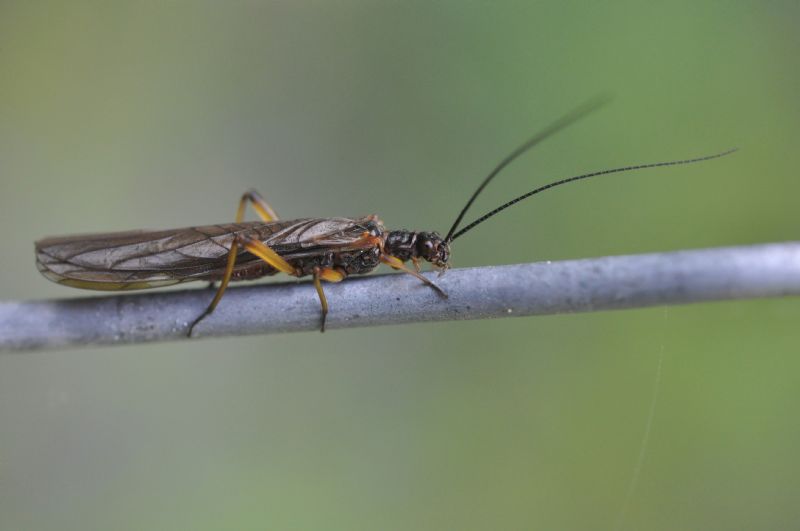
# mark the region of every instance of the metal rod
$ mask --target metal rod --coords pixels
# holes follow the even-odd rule
[[[330,307],[327,324],[328,334],[339,328],[430,321],[475,319],[608,310],[720,300],[800,295],[800,242],[785,243],[487,267],[449,270],[442,278],[433,278],[450,296],[446,300],[409,275],[393,274],[348,279],[340,284],[324,284]],[[38,301],[0,302],[0,351],[38,350],[91,345],[125,344],[184,339],[188,324],[204,310],[214,294],[208,289],[190,290]],[[316,330],[320,327],[320,306],[313,284],[307,282],[241,286],[229,288],[215,312],[195,327],[194,337],[206,337]]]

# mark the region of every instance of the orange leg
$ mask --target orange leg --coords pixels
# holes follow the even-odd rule
[[[238,239],[243,247],[249,252],[257,256],[276,269],[287,274],[294,276],[298,276],[297,272],[295,268],[268,246],[261,241],[239,234]]]
[[[412,275],[416,277],[439,293],[442,297],[447,298],[447,294],[437,285],[419,273],[405,266],[405,265],[399,258],[386,254],[381,254],[380,260],[384,263],[395,269],[399,270]]]
[[[297,271],[284,259],[273,250],[261,241],[253,239],[239,234],[233,241],[229,250],[225,270],[219,287],[213,299],[205,311],[197,318],[192,322],[186,336],[191,337],[194,327],[207,316],[212,313],[222,297],[228,285],[233,273],[239,247],[246,249],[249,252],[257,256],[276,269],[293,276],[297,276]]]
[[[325,331],[326,318],[328,311],[328,303],[320,280],[325,280],[331,282],[339,282],[345,278],[345,273],[335,269],[315,267],[313,273],[313,282],[320,300],[322,312],[321,327],[321,332]]]
[[[277,214],[256,190],[250,190],[244,194],[240,200],[236,217],[236,223],[241,223],[244,218],[244,214],[247,202],[249,201],[252,205],[254,209],[261,219],[266,222],[278,220]]]

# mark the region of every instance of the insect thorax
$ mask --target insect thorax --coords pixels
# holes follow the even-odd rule
[[[405,261],[413,259],[423,259],[439,267],[446,267],[449,256],[449,244],[436,232],[419,232],[403,230],[390,231],[386,237],[384,248],[386,253]]]
[[[349,275],[368,273],[377,267],[380,263],[380,249],[378,246],[365,249],[335,253],[326,258],[330,265],[323,264],[323,267],[331,267],[343,269]]]

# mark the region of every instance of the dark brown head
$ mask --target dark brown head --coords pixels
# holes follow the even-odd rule
[[[389,232],[384,245],[385,252],[404,261],[415,259],[422,259],[432,263],[439,268],[446,269],[450,254],[448,243],[436,232],[417,232],[402,230]]]

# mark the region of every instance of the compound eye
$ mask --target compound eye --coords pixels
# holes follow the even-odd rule
[[[431,250],[433,249],[433,243],[430,241],[428,240],[424,242],[424,245],[426,249]]]

